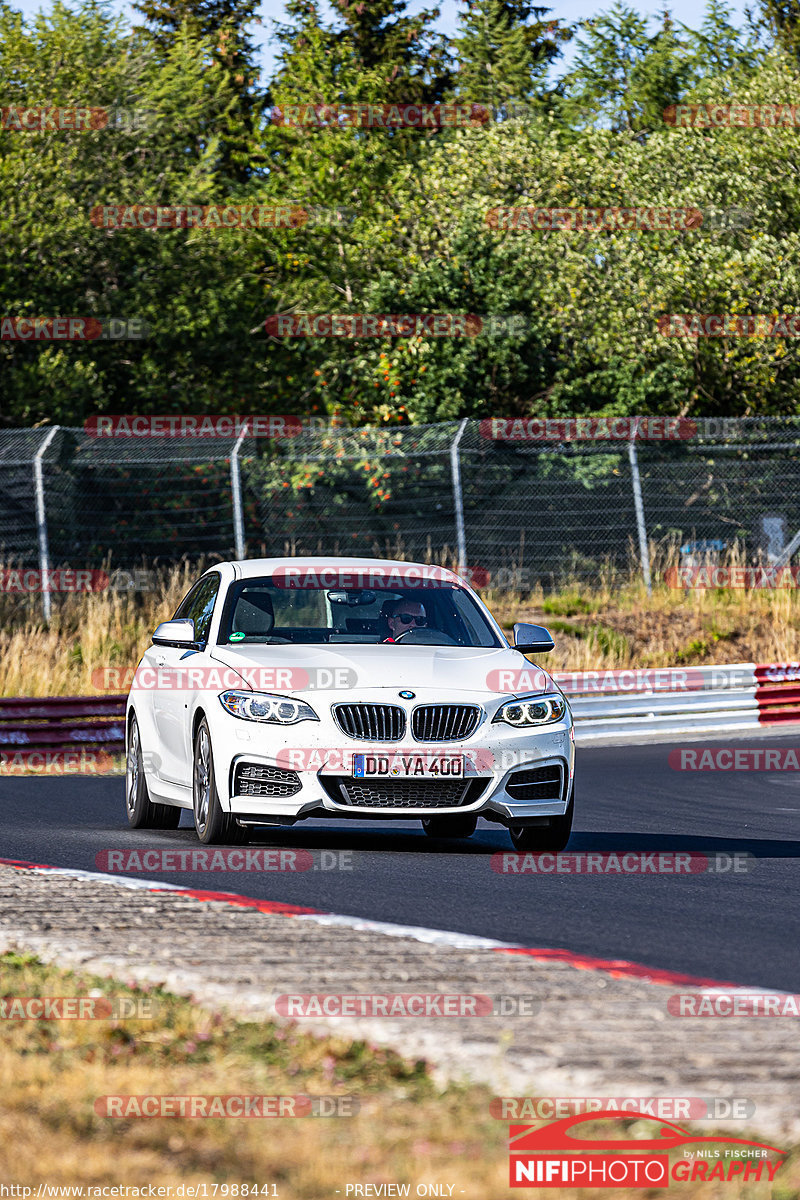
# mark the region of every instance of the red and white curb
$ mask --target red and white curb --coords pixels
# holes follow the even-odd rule
[[[578,970],[602,972],[615,978],[638,979],[645,983],[662,986],[679,986],[710,990],[774,996],[785,994],[773,990],[695,976],[620,959],[607,959],[573,952],[563,948],[529,947],[465,933],[365,919],[282,902],[250,897],[241,894],[186,887],[154,880],[136,879],[74,868],[67,868],[0,857],[0,865],[41,874],[50,874],[147,892],[166,891],[201,901],[224,903],[236,907],[313,922],[323,926],[346,928],[378,935],[412,939],[423,943],[456,949],[483,950],[526,957],[541,963],[558,962]]]

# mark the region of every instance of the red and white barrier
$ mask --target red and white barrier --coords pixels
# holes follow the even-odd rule
[[[27,769],[46,774],[105,774],[113,765],[113,755],[123,754],[125,742],[125,696],[114,696],[15,698],[0,698],[0,775],[21,773]]]

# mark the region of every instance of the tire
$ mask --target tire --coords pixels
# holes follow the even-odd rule
[[[203,844],[239,843],[245,839],[246,833],[237,825],[234,817],[222,811],[216,784],[210,735],[207,719],[203,717],[198,727],[194,740],[192,782],[194,823],[198,838]]]
[[[155,803],[150,800],[144,773],[141,742],[137,719],[134,714],[129,723],[126,765],[126,809],[129,826],[133,828],[166,829],[174,829],[178,827],[182,810],[177,806]]]
[[[547,827],[510,826],[509,831],[513,845],[517,850],[538,853],[557,853],[563,851],[568,844],[571,835],[574,812],[574,782],[566,812],[561,816],[553,818]]]
[[[427,835],[434,838],[467,838],[474,834],[477,824],[477,817],[472,815],[465,815],[461,816],[445,816],[420,818],[424,830]]]

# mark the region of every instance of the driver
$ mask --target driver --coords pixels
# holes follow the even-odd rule
[[[415,627],[427,627],[427,618],[423,604],[418,601],[400,599],[391,604],[386,618],[390,636],[382,640],[386,643],[394,643],[398,637]]]

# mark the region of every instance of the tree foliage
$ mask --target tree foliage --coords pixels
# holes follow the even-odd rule
[[[651,21],[622,3],[576,30],[574,59],[559,75],[558,54],[567,31],[526,0],[463,0],[459,28],[452,45],[437,31],[435,8],[411,16],[403,0],[336,0],[329,18],[314,0],[288,0],[286,21],[276,28],[278,55],[273,79],[254,79],[250,0],[140,0],[146,24],[133,30],[92,0],[27,19],[0,0],[0,71],[5,105],[95,106],[147,112],[146,124],[78,132],[0,132],[0,317],[138,317],[152,328],[146,341],[84,343],[0,340],[0,423],[78,423],[97,412],[289,412],[386,425],[488,415],[785,413],[794,409],[800,383],[794,338],[666,338],[657,329],[663,313],[800,313],[800,153],[794,126],[670,128],[662,109],[673,104],[800,104],[800,68],[775,13],[766,8],[756,29],[739,29],[723,0],[712,0],[694,31],[664,16]],[[274,313],[448,313],[515,317],[516,325],[476,337],[291,338],[267,336],[264,321]],[[308,221],[254,229],[101,229],[88,218],[97,205],[223,205],[232,203],[303,209]],[[504,228],[486,217],[494,209],[603,208],[700,208],[703,225],[686,230],[572,231]],[[484,125],[370,128],[335,123],[292,125],[269,119],[292,106],[474,103],[496,108]]]
[[[540,96],[548,66],[559,56],[559,47],[571,37],[570,31],[545,18],[548,10],[523,0],[466,0],[461,16],[459,34],[454,41],[458,61],[458,87],[461,95],[500,109],[511,101],[523,102]]]

